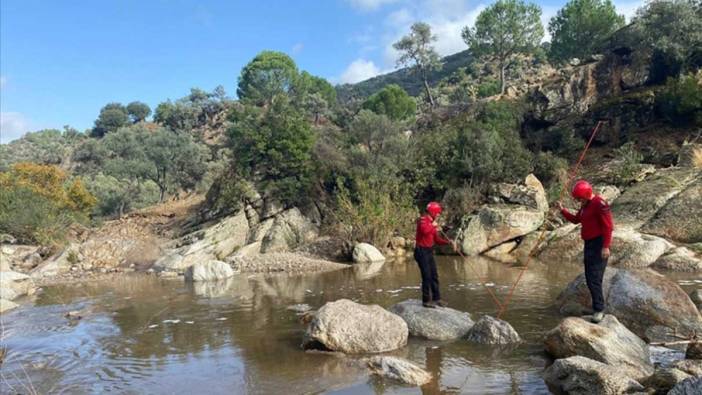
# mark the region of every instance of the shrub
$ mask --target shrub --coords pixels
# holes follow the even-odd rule
[[[361,179],[354,182],[351,190],[339,182],[338,189],[336,210],[333,214],[336,223],[337,233],[346,241],[352,244],[358,242],[366,242],[383,249],[394,234],[410,235],[417,211],[412,202],[411,195],[405,192],[397,180],[371,180]]]
[[[493,80],[487,80],[487,81],[480,83],[477,88],[477,96],[480,98],[490,97],[496,95],[500,93],[500,85],[499,81]]]
[[[664,88],[656,98],[656,107],[661,116],[674,126],[688,126],[692,124],[702,125],[702,72],[697,76],[690,75],[679,78],[669,78]]]
[[[615,155],[620,161],[614,173],[614,179],[617,184],[625,185],[633,181],[640,167],[643,156],[637,149],[633,142],[628,142],[615,150]]]

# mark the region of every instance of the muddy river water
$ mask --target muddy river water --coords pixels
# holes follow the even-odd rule
[[[415,362],[434,374],[434,381],[421,388],[407,387],[371,376],[353,358],[302,352],[300,345],[304,329],[292,305],[306,304],[315,309],[330,301],[342,298],[388,307],[400,301],[419,296],[419,273],[412,259],[355,267],[333,272],[301,275],[240,275],[221,283],[186,285],[181,278],[168,280],[138,274],[108,281],[46,287],[34,302],[2,316],[3,344],[8,351],[1,369],[0,393],[56,393],[89,394],[110,392],[124,394],[315,394],[320,393],[343,394],[535,394],[549,393],[540,375],[548,360],[541,343],[541,336],[561,320],[552,304],[559,292],[578,274],[578,267],[532,264],[522,280],[508,312],[504,316],[526,341],[517,347],[499,348],[474,345],[463,340],[441,342],[410,338],[408,346],[393,353]],[[517,268],[481,259],[439,258],[439,274],[444,298],[454,308],[470,312],[475,320],[483,314],[496,314],[495,306],[470,265],[487,278],[497,293],[504,296],[519,272]],[[68,311],[80,311],[81,320],[64,318]]]

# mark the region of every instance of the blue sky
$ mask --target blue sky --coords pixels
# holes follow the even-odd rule
[[[436,48],[443,56],[466,49],[460,37],[461,28],[474,22],[476,15],[492,1],[464,0],[239,0],[222,1],[156,0],[65,0],[61,1],[1,0],[0,8],[0,142],[6,143],[28,131],[70,125],[81,130],[90,128],[101,107],[108,102],[144,101],[153,108],[160,102],[185,96],[193,86],[209,90],[222,84],[230,95],[234,95],[237,78],[242,67],[261,50],[270,49],[286,52],[294,58],[300,68],[328,79],[334,83],[356,82],[394,69],[396,56],[390,45],[408,31],[410,25],[418,19],[429,23],[438,37]],[[542,6],[545,23],[566,0],[544,0],[536,2]],[[615,0],[619,12],[630,17],[643,0]]]

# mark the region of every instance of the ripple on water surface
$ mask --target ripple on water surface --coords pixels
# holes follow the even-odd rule
[[[435,342],[411,338],[408,346],[394,353],[418,363],[434,374],[434,380],[421,389],[406,387],[368,375],[356,357],[349,358],[302,352],[300,344],[304,329],[298,321],[300,313],[287,306],[305,303],[315,310],[327,301],[346,298],[363,303],[376,303],[386,307],[406,299],[419,297],[419,273],[413,260],[364,267],[358,266],[340,271],[311,275],[238,276],[223,282],[189,285],[177,279],[172,280],[135,276],[106,282],[48,287],[37,299],[35,307],[24,307],[4,315],[5,343],[9,353],[3,366],[0,392],[26,392],[29,386],[40,393],[97,393],[110,391],[120,393],[350,393],[479,393],[484,394],[549,393],[539,375],[547,362],[541,343],[541,335],[556,325],[559,319],[550,305],[560,291],[576,274],[577,268],[556,268],[535,264],[525,274],[505,317],[525,339],[525,343],[515,347],[499,348],[475,345],[463,341]],[[480,259],[467,261],[451,258],[439,258],[439,273],[443,295],[453,308],[470,312],[476,320],[482,314],[496,314],[495,305],[469,265],[494,284],[491,288],[503,298],[519,273],[519,269]],[[81,320],[69,320],[63,316],[70,311],[80,311]]]

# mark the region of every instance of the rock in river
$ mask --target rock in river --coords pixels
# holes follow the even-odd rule
[[[406,300],[390,307],[390,311],[400,316],[407,324],[410,335],[422,337],[432,340],[448,340],[460,338],[466,335],[474,324],[469,313],[463,312],[449,308],[426,308],[422,306],[422,302],[413,298],[412,300]]]
[[[581,356],[575,356],[557,360],[544,371],[544,379],[554,392],[575,395],[589,395],[593,394],[604,395],[615,395],[639,392],[644,390],[643,386],[630,377],[606,364]]]
[[[196,282],[201,281],[209,281],[222,280],[233,276],[235,273],[231,266],[221,261],[211,260],[212,261],[201,263],[197,263],[186,269],[185,276],[186,281],[192,281]]]
[[[389,356],[379,356],[368,359],[368,365],[372,373],[379,375],[410,385],[419,386],[423,385],[429,382],[432,378],[431,374],[411,362],[401,358]]]
[[[613,315],[632,332],[647,341],[655,341],[651,336],[659,328],[676,328],[680,335],[702,332],[702,317],[686,293],[674,282],[650,269],[638,270],[622,270],[610,267],[606,270],[603,284],[606,312]],[[582,274],[568,285],[558,298],[557,303],[563,315],[579,315],[590,310],[591,297]]]
[[[521,339],[519,335],[510,324],[505,321],[491,317],[486,315],[480,318],[471,329],[467,336],[467,340],[475,343],[486,344],[508,344],[521,342]]]
[[[556,358],[566,358],[577,355],[586,357],[612,366],[626,372],[628,376],[637,379],[641,379],[650,375],[654,372],[648,345],[625,327],[613,315],[606,315],[604,319],[599,325],[591,323],[580,318],[566,318],[555,328],[547,333],[544,343],[546,351]]]
[[[377,353],[391,351],[406,345],[408,337],[408,327],[403,319],[377,305],[362,305],[346,299],[342,299],[327,303],[319,309],[308,325],[303,342],[303,349],[320,349],[343,352],[348,354],[371,353]]]

